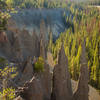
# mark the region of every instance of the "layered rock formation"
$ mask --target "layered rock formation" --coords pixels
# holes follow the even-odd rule
[[[81,59],[81,63],[80,76],[78,86],[78,88],[73,97],[73,100],[89,100],[88,97],[89,90],[88,83],[89,79],[88,74],[88,69],[86,57],[85,43],[85,40],[82,46],[82,50]]]
[[[59,58],[58,63],[55,67],[53,73],[53,88],[52,92],[53,90],[52,96],[52,100],[71,100],[72,98],[72,94],[73,96],[72,91],[71,83],[70,76],[68,70],[68,60],[66,56],[65,57],[65,53],[63,45],[62,46],[59,54]]]

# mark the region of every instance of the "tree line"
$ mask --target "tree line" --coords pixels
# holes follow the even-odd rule
[[[65,0],[63,0],[63,2],[60,0],[5,0],[6,4],[10,7],[24,8],[52,8],[65,6],[67,5],[63,4],[67,1]]]

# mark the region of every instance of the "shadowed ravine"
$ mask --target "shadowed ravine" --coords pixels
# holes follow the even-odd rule
[[[57,37],[58,37],[61,32],[64,32],[67,27],[67,25],[65,19],[63,15],[64,13],[64,9],[59,8],[57,9],[29,9],[18,11],[18,13],[16,14],[12,14],[12,16],[9,20],[8,23],[7,30],[6,32],[1,34],[2,36],[3,34],[2,38],[5,37],[7,38],[7,41],[1,41],[0,46],[0,56],[2,56],[9,60],[16,59],[16,57],[18,58],[22,58],[23,57],[25,59],[29,56],[35,57],[33,56],[38,56],[39,46],[39,36],[41,32],[43,32],[45,33],[46,41],[44,42],[48,42],[48,33],[49,35],[51,31],[53,35],[53,40],[55,41]],[[66,16],[67,16],[69,12],[66,11]],[[9,51],[13,50],[12,51],[12,52]],[[21,57],[17,57],[19,56],[21,56]],[[14,56],[15,58],[13,58]]]

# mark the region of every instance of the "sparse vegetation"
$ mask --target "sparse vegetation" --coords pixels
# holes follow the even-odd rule
[[[0,80],[2,83],[2,91],[0,93],[0,100],[13,100],[15,96],[15,89],[13,89],[13,88],[8,86],[10,80],[14,78],[18,73],[16,72],[16,68],[14,67],[10,67],[6,66],[4,69],[0,69]],[[0,85],[0,87],[1,87],[1,86]]]
[[[8,88],[7,89],[3,89],[2,93],[1,91],[0,94],[0,100],[13,100],[15,97],[15,92],[14,94],[15,90],[16,89]]]
[[[56,59],[58,55],[62,42],[63,40],[64,44],[65,50],[67,57],[68,55],[69,64],[69,68],[71,75],[72,79],[77,80],[78,80],[80,71],[80,64],[81,46],[82,42],[85,37],[86,41],[86,52],[88,61],[88,66],[90,79],[89,83],[94,87],[98,89],[100,89],[100,33],[100,17],[99,10],[96,8],[81,8],[81,5],[80,8],[78,8],[74,5],[73,4],[70,8],[70,16],[65,16],[66,20],[66,21],[69,25],[68,29],[63,33],[60,36],[56,41],[57,42],[53,44],[51,48],[54,58]]]

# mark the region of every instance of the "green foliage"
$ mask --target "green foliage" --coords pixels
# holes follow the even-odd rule
[[[43,72],[44,70],[44,59],[41,57],[40,56],[35,64],[34,69],[36,72]]]
[[[66,8],[66,0],[63,0],[63,2],[60,0],[55,1],[57,0],[50,0],[52,1],[48,0],[6,0],[6,3],[8,7],[12,7],[17,8],[15,7],[22,8]]]
[[[8,76],[10,73],[10,76],[8,77],[13,78],[16,76],[17,76],[18,73],[16,73],[16,68],[14,67],[7,67],[9,66],[5,67],[4,69],[0,69],[0,78],[4,78]]]
[[[13,100],[15,97],[15,89],[9,88],[5,89],[4,88],[2,92],[0,92],[0,100]]]
[[[0,64],[5,64],[7,61],[5,58],[1,57],[0,58]]]
[[[0,0],[0,31],[6,30],[6,27],[8,19],[11,17],[10,14],[11,13],[15,13],[15,11],[12,7],[12,4],[13,0]]]
[[[52,41],[52,35],[50,35],[50,39],[49,41],[48,48],[53,54],[55,61],[55,63],[63,40],[64,43],[65,51],[65,52],[68,57],[69,65],[70,66],[69,68],[71,75],[72,79],[77,80],[79,76],[80,67],[80,63],[81,47],[82,42],[85,37],[86,41],[86,50],[88,66],[90,77],[90,81],[89,83],[93,86],[99,89],[100,89],[100,60],[99,49],[98,45],[100,42],[100,13],[98,9],[90,7],[90,8],[87,7],[83,5],[77,4],[79,5],[68,2],[66,4],[66,0],[64,0],[62,3],[62,0],[0,0],[0,31],[5,30],[6,30],[7,21],[10,16],[9,11],[9,9],[13,11],[14,13],[14,9],[12,8],[63,8],[67,9],[68,13],[70,13],[70,15],[69,16],[64,13],[64,17],[67,24],[67,30],[66,30],[63,35],[63,32],[60,36],[56,41],[54,44]],[[35,64],[35,66],[34,68],[36,72],[39,72],[44,71],[44,61],[40,56],[39,58]],[[89,4],[96,5],[100,5],[100,4],[99,0],[91,0],[93,1]],[[5,60],[6,59],[0,58],[0,63],[5,62]]]
[[[11,7],[13,4],[13,0],[6,0],[6,3],[8,7]]]
[[[68,29],[63,33],[60,36],[53,45],[54,45],[52,52],[55,60],[56,60],[59,52],[59,50],[61,46],[62,41],[64,42],[65,52],[68,57],[69,64],[69,68],[72,79],[77,80],[78,80],[80,69],[80,62],[81,48],[82,50],[81,45],[84,38],[86,39],[86,50],[89,73],[90,77],[90,81],[89,83],[93,86],[98,89],[100,89],[100,59],[99,48],[100,48],[98,44],[100,43],[100,19],[99,10],[95,8],[85,8],[82,6],[79,7],[76,5],[71,4],[69,9],[70,15],[71,16],[65,16],[65,13],[64,16],[66,17],[66,21],[68,26]]]
[[[89,0],[89,4],[94,5],[100,5],[100,1],[98,0]]]
[[[12,88],[9,88],[6,86],[7,84],[6,83],[8,83],[8,81],[9,79],[13,79],[18,73],[16,72],[16,68],[15,67],[8,67],[8,66],[3,69],[0,69],[0,80],[2,83],[3,87],[2,87],[2,91],[0,92],[0,100],[13,100],[15,96],[15,89]],[[3,81],[4,81],[4,84]],[[5,80],[5,81],[4,80]]]

